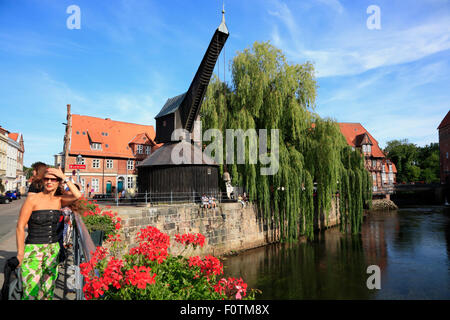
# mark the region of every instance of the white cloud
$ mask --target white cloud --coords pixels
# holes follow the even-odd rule
[[[309,45],[299,36],[302,29],[301,16],[294,16],[286,4],[276,1],[274,7],[278,10],[268,13],[279,21],[272,26],[272,42],[285,52],[288,58],[294,62],[315,61],[317,76],[322,77],[359,74],[372,69],[415,61],[430,55],[450,49],[450,16],[444,15],[429,21],[414,25],[401,28],[390,27],[379,31],[368,31],[365,27],[359,26],[355,29],[355,24],[341,24],[339,29],[335,29],[332,36],[326,30],[318,30],[313,42]],[[287,32],[281,34],[278,27],[279,23],[286,27]]]

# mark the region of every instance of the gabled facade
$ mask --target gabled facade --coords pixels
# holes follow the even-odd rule
[[[137,173],[136,165],[150,155],[157,146],[154,141],[155,133],[153,126],[116,121],[106,118],[100,118],[75,114],[71,114],[70,105],[67,105],[67,121],[63,152],[56,157],[68,177],[75,173],[74,179],[80,186],[82,192],[87,196],[92,189],[91,197],[96,194],[112,194],[125,190],[132,195],[136,190]],[[86,169],[74,169],[70,165],[84,165]]]
[[[10,133],[9,135],[10,139],[14,140],[16,143],[17,148],[16,159],[16,189],[20,190],[22,193],[25,191],[24,188],[26,185],[26,179],[23,168],[24,154],[25,150],[24,145],[23,135],[20,133]]]
[[[6,180],[7,157],[8,140],[8,136],[9,132],[5,129],[0,126],[0,178],[2,181],[2,185],[6,188],[5,182]]]
[[[450,161],[449,157],[450,151],[450,110],[438,126],[439,134],[439,138],[440,160],[440,180],[443,185],[445,183],[450,185]]]
[[[354,149],[359,148],[364,156],[365,168],[372,174],[373,184],[373,198],[385,198],[389,199],[393,191],[394,184],[396,183],[396,175],[397,171],[394,163],[388,159],[384,153],[380,148],[377,141],[373,137],[360,123],[339,123],[340,129],[348,144]]]
[[[5,191],[18,189],[21,193],[25,192],[26,181],[23,170],[23,159],[25,150],[24,147],[23,135],[20,133],[16,133],[10,132],[4,128],[0,127],[0,178],[5,189]]]

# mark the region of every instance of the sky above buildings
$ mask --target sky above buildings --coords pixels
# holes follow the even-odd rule
[[[29,166],[37,160],[53,164],[53,155],[62,151],[66,105],[71,104],[73,113],[142,124],[155,124],[154,118],[167,99],[186,91],[214,32],[221,20],[222,0],[178,0],[174,1],[120,0],[99,1],[85,0],[0,0],[0,125],[13,132],[23,132],[25,144],[24,165]],[[391,139],[404,139],[421,146],[438,141],[437,127],[448,111],[450,98],[450,0],[355,0],[225,0],[226,20],[230,35],[215,70],[221,80],[231,81],[229,62],[237,53],[252,46],[255,41],[269,41],[283,51],[290,63],[314,62],[319,87],[315,110],[321,117],[330,117],[340,122],[360,122],[379,142],[382,149]],[[75,13],[66,9],[73,4],[80,8],[80,29],[69,29],[66,21]],[[379,13],[367,9],[373,5],[379,7]]]

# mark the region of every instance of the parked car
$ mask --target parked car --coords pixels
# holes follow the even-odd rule
[[[9,203],[10,201],[10,200],[7,196],[3,195],[0,194],[0,203]]]
[[[15,190],[17,199],[21,199],[21,192],[19,190]]]
[[[5,196],[8,197],[11,201],[13,200],[17,200],[17,195],[15,191],[6,191]]]

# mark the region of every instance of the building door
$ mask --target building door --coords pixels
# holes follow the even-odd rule
[[[124,188],[124,181],[123,177],[121,177],[118,179],[117,190],[119,192],[121,192]]]
[[[112,188],[112,183],[111,181],[107,181],[106,188],[106,192],[107,194],[111,194]]]

